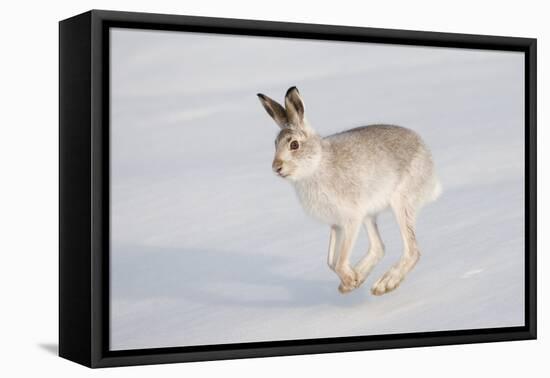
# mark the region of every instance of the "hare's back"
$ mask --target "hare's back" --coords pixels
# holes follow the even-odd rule
[[[344,157],[351,158],[356,161],[366,163],[370,162],[374,165],[390,166],[396,170],[406,169],[413,159],[421,156],[425,156],[427,160],[431,160],[430,154],[427,148],[418,134],[412,130],[400,126],[380,124],[382,125],[372,125],[355,128],[336,134],[330,136],[326,138],[330,143],[335,154]]]

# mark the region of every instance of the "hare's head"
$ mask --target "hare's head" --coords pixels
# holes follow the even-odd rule
[[[304,116],[304,103],[296,87],[291,87],[287,92],[285,96],[285,107],[268,97],[262,94],[258,94],[259,99],[267,112],[273,119],[281,129],[275,141],[275,154],[272,166],[274,172],[280,176],[295,181],[309,176],[313,174],[317,168],[321,159],[322,148],[321,147],[321,139],[308,124]]]

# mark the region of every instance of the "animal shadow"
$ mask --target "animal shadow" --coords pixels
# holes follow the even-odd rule
[[[326,270],[323,277],[297,273],[293,270],[285,267],[293,263],[284,258],[260,253],[255,255],[219,250],[205,250],[190,248],[168,248],[144,246],[126,245],[118,246],[111,256],[111,298],[117,300],[139,300],[159,298],[183,298],[197,303],[254,307],[305,307],[317,305],[348,306],[363,304],[367,301],[368,291],[360,289],[346,295],[339,294],[337,288],[339,280],[328,268],[322,259],[317,260],[311,264],[318,264],[320,269]],[[278,295],[271,295],[275,291]]]

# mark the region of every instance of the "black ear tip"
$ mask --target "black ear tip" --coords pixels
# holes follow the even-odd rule
[[[287,96],[293,91],[295,90],[298,94],[299,92],[296,86],[293,86],[291,87],[287,90],[286,95]]]
[[[260,99],[264,100],[266,99],[265,95],[261,94],[262,93],[257,93],[257,95]]]

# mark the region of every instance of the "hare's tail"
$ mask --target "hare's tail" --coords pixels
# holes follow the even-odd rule
[[[435,201],[441,196],[442,192],[442,185],[437,177],[433,176],[431,180],[425,185],[421,195],[417,197],[416,204],[416,208],[419,209],[425,205]]]
[[[443,189],[441,183],[437,177],[434,177],[434,183],[432,192],[427,202],[432,202],[436,200],[441,196]]]

